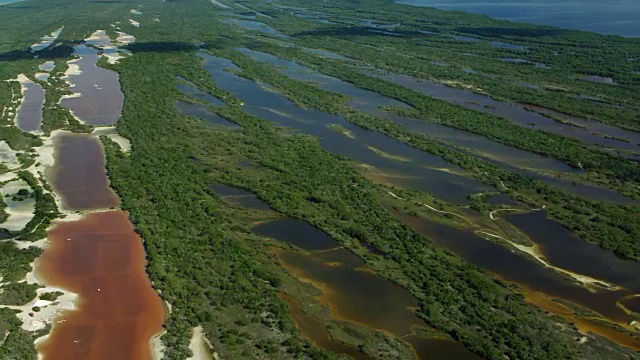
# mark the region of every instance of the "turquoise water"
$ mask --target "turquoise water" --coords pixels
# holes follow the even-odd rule
[[[412,5],[433,7],[446,10],[457,10],[488,15],[494,18],[513,21],[555,26],[563,28],[585,30],[605,34],[614,34],[629,37],[640,37],[640,0],[571,0],[567,1],[551,0],[396,0],[400,3]]]
[[[18,2],[23,1],[25,0],[0,0],[0,5],[2,5]]]

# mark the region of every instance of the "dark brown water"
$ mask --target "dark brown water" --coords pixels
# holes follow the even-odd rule
[[[344,354],[349,356],[356,360],[370,360],[372,359],[357,349],[346,344],[332,337],[325,325],[321,323],[318,319],[302,310],[298,302],[293,298],[280,292],[279,296],[289,305],[289,313],[291,317],[300,331],[302,336],[312,341],[316,346],[338,354]]]
[[[544,294],[573,302],[590,309],[615,322],[624,323],[631,318],[615,304],[618,300],[630,293],[626,290],[593,292],[573,283],[558,273],[524,257],[501,245],[483,239],[472,232],[467,232],[436,225],[427,229],[415,228],[439,244],[450,249],[468,261],[507,280],[514,282],[539,294]],[[206,61],[205,66],[211,73],[218,86],[230,91],[246,102],[269,99],[269,95],[257,95],[259,90],[251,89],[247,82],[259,86],[245,79],[234,78],[235,75],[223,71],[224,68],[238,70],[234,65],[223,59],[204,56]],[[325,137],[310,116],[301,116],[297,124],[290,122],[286,124],[299,129],[312,129],[305,131],[320,137],[324,148],[335,153],[373,165],[376,160],[363,161],[363,155],[351,152],[352,143],[345,142],[339,151],[335,151],[336,137]],[[299,275],[310,277],[309,272],[314,271],[314,278],[320,285],[329,280],[318,275],[321,271],[311,266],[316,261],[308,256],[321,256],[314,253],[304,255],[293,252],[292,255],[281,255],[283,263],[292,269],[297,269]],[[416,173],[417,164],[414,157],[405,155],[411,152],[388,151],[385,147],[385,153],[404,157],[407,171],[401,166],[388,167],[378,166],[382,168],[396,170],[396,174],[407,175],[398,177],[410,181],[417,178],[423,181]],[[280,109],[280,113],[288,111],[287,119],[296,118],[296,111],[282,105],[282,99],[274,98],[271,102],[255,112],[256,115],[272,120],[274,112],[264,111],[272,108]],[[348,130],[345,136],[363,143],[363,139],[369,139],[370,134],[363,131],[344,122],[335,122]],[[552,161],[545,164],[555,166],[557,171],[575,171],[563,164]],[[306,246],[301,239],[288,240],[302,247]],[[576,261],[586,261],[590,257],[582,253]],[[628,269],[615,276],[620,279],[627,277]],[[447,192],[444,187],[433,193],[439,196]],[[245,111],[252,112],[251,104],[247,104]],[[338,265],[340,261],[330,261],[326,264]],[[277,118],[278,123],[285,123],[287,120]],[[308,266],[305,273],[301,268],[304,264]],[[599,271],[600,275],[607,270],[602,267]],[[532,156],[530,164],[535,164],[536,160]],[[322,254],[331,254],[339,250],[333,250]],[[401,184],[410,188],[412,183]],[[431,184],[431,189],[436,188],[438,184]],[[277,233],[268,234],[277,238]],[[357,315],[362,322],[362,315]],[[346,279],[348,275],[340,274]],[[386,144],[383,139],[379,143]],[[257,94],[250,98],[251,93]],[[293,262],[297,260],[298,266]]]
[[[62,323],[55,323],[52,333],[38,348],[46,360],[151,360],[151,354],[149,340],[161,331],[165,315],[163,304],[153,289],[145,271],[146,261],[141,239],[134,231],[126,213],[118,210],[91,214],[78,221],[58,223],[48,234],[49,243],[45,252],[37,261],[37,274],[49,285],[66,289],[80,295],[76,310],[64,313]]]
[[[312,283],[323,291],[318,300],[329,305],[333,317],[337,319],[357,323],[392,334],[397,337],[409,336],[409,343],[420,359],[450,359],[452,354],[457,355],[456,359],[479,359],[459,344],[448,340],[411,336],[417,328],[428,328],[427,324],[415,315],[414,309],[418,307],[418,301],[404,289],[377,275],[365,265],[359,257],[344,249],[335,249],[326,251],[303,254],[293,251],[280,251],[278,256],[283,265],[300,279]]]
[[[118,210],[90,213],[78,221],[58,222],[48,233],[49,242],[42,256],[36,260],[36,270],[39,277],[48,285],[65,289],[78,295],[75,310],[58,315],[48,338],[37,347],[44,360],[152,360],[150,340],[161,332],[166,310],[146,273],[146,260],[142,241],[135,231],[126,213]],[[97,136],[62,133],[55,137],[55,164],[48,174],[55,191],[62,199],[65,210],[103,210],[119,205],[119,199],[110,188],[105,168],[105,155]]]
[[[553,265],[574,272],[612,283],[634,292],[640,292],[640,263],[632,260],[624,260],[616,256],[611,252],[603,249],[597,245],[585,241],[558,223],[546,218],[545,212],[540,211],[523,214],[503,214],[504,218],[525,233],[538,247],[548,261]]]
[[[270,211],[272,207],[257,198],[255,194],[245,190],[226,185],[218,184],[211,187],[215,194],[222,198],[223,201],[229,204],[236,206],[248,208],[261,211]]]
[[[25,80],[22,85],[26,88],[23,101],[18,109],[16,119],[16,123],[19,129],[25,131],[40,131],[43,118],[42,116],[45,99],[45,91],[40,85],[30,80]]]
[[[120,202],[117,196],[109,187],[109,181],[106,174],[105,165],[105,156],[102,145],[95,136],[66,133],[62,133],[55,138],[55,162],[49,177],[56,192],[62,199],[64,208],[71,210],[85,210],[107,208],[117,206]]]
[[[640,315],[640,296],[632,296],[634,297],[629,297],[622,300],[620,302],[625,308]]]
[[[325,250],[340,247],[340,244],[324,232],[314,227],[303,221],[292,219],[284,219],[265,223],[255,226],[252,230],[257,233],[265,236],[274,238],[297,246],[306,250]]]
[[[449,354],[457,354],[459,359],[479,359],[456,342],[440,339],[412,336],[417,328],[429,328],[425,322],[416,316],[415,311],[419,305],[418,300],[403,288],[379,276],[365,264],[361,258],[347,250],[341,248],[339,243],[323,232],[299,220],[279,220],[259,225],[252,229],[256,232],[312,251],[303,253],[297,251],[275,250],[283,266],[300,279],[311,283],[323,292],[317,299],[330,307],[332,318],[353,322],[389,333],[397,337],[410,337],[408,342],[417,354],[419,359],[450,359]]]
[[[101,68],[96,65],[99,58],[97,49],[83,45],[75,46],[74,55],[80,57],[72,62],[78,66],[81,73],[72,75],[67,79],[72,85],[68,90],[75,93],[79,93],[80,97],[62,98],[61,105],[69,109],[73,114],[86,123],[93,125],[114,125],[120,117],[122,111],[124,96],[120,89],[118,72]]]

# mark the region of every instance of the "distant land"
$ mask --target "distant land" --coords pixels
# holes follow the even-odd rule
[[[396,2],[410,5],[432,7],[445,10],[458,10],[467,12],[484,14],[498,19],[554,26],[571,29],[585,30],[603,34],[618,35],[628,37],[640,37],[640,2],[633,0],[613,0],[609,1],[593,0],[567,1],[545,0],[401,0]]]

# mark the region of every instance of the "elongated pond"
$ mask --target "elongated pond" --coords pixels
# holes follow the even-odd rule
[[[22,102],[17,111],[16,120],[17,127],[21,130],[29,132],[40,132],[43,119],[43,108],[45,100],[45,91],[39,84],[32,81],[25,76],[22,75],[19,79],[23,88],[24,96]]]
[[[43,256],[38,259],[37,268],[38,274],[48,284],[74,292],[81,297],[76,310],[63,314],[63,322],[56,323],[51,334],[39,349],[47,359],[77,359],[90,360],[94,359],[151,360],[149,339],[161,331],[164,318],[164,309],[145,272],[146,261],[141,239],[134,231],[126,213],[118,210],[87,215],[83,220],[57,224],[48,234],[49,244]]]
[[[434,194],[438,197],[452,202],[463,203],[470,194],[492,189],[474,179],[460,175],[465,172],[457,166],[449,163],[440,158],[408,146],[379,133],[365,130],[350,123],[343,118],[335,115],[313,110],[303,109],[265,85],[241,77],[231,72],[239,69],[228,60],[201,53],[200,55],[205,61],[204,66],[209,72],[219,88],[230,92],[244,103],[244,111],[248,113],[294,129],[303,133],[318,136],[322,147],[328,151],[355,161],[364,163],[392,177],[400,185],[412,187]]]
[[[636,201],[613,191],[593,185],[582,184],[547,175],[548,172],[559,173],[578,174],[582,172],[559,161],[537,154],[508,146],[481,136],[431,122],[399,116],[380,110],[380,107],[387,106],[406,108],[408,105],[375,92],[362,89],[334,77],[322,74],[312,69],[292,61],[281,59],[271,54],[240,47],[238,51],[256,60],[276,66],[282,74],[297,80],[312,82],[322,89],[343,95],[351,98],[351,106],[355,109],[391,120],[409,130],[426,135],[448,144],[454,144],[470,150],[469,153],[520,172],[526,175],[579,196],[583,196],[594,200],[627,204],[637,203]]]
[[[105,153],[97,135],[53,132],[53,166],[47,170],[47,177],[62,208],[71,220],[57,221],[48,233],[48,242],[43,255],[36,260],[35,267],[37,278],[46,284],[76,294],[75,309],[55,315],[50,335],[37,344],[40,355],[46,360],[67,360],[71,359],[94,360],[152,360],[151,339],[161,333],[165,315],[164,305],[146,274],[146,258],[141,238],[136,234],[127,213],[115,209],[121,202],[110,186],[106,171]],[[71,107],[75,115],[90,124],[113,124],[119,118],[122,97],[117,80],[117,74],[95,67],[97,55],[95,50],[82,45],[76,48],[76,54],[81,58],[74,63],[85,72],[69,78],[79,82],[71,89],[80,92],[80,96],[66,99],[63,105]]]
[[[95,136],[63,133],[55,137],[54,156],[55,160],[54,167],[49,170],[49,178],[56,192],[62,200],[63,208],[71,210],[87,210],[113,207],[119,205],[119,199],[110,187],[105,168],[105,156],[101,144]]]
[[[604,147],[628,152],[630,157],[640,161],[640,134],[630,131],[600,123],[595,121],[573,117],[537,107],[517,104],[495,100],[488,96],[476,93],[468,90],[455,88],[424,79],[420,79],[406,75],[383,73],[370,71],[366,74],[377,76],[387,81],[398,84],[422,93],[434,98],[442,100],[474,110],[502,117],[522,126],[550,132],[577,139],[585,143],[599,145]],[[557,117],[563,120],[562,122],[554,120],[551,116]]]
[[[625,325],[631,320],[631,316],[618,306],[618,302],[636,291],[638,282],[631,277],[636,277],[638,264],[629,262],[613,257],[607,251],[584,242],[576,243],[558,228],[558,224],[545,220],[541,223],[536,221],[543,215],[519,215],[509,218],[520,226],[535,227],[539,229],[530,234],[534,243],[541,241],[541,245],[558,242],[555,246],[564,248],[568,252],[544,252],[544,256],[550,256],[550,264],[561,267],[566,266],[569,270],[578,271],[585,270],[596,256],[601,257],[595,264],[594,269],[585,271],[597,279],[612,280],[613,284],[630,285],[629,289],[609,290],[601,289],[594,291],[579,285],[563,275],[497,243],[483,239],[472,231],[458,229],[393,210],[394,215],[418,232],[439,245],[449,249],[465,260],[505,280],[518,284],[527,293],[535,294],[533,300],[544,294],[549,298],[548,302],[553,302],[551,299],[559,299],[573,303],[590,310],[615,323]],[[583,330],[589,330],[605,336],[612,340],[626,343],[630,346],[640,346],[640,342],[627,343],[627,336],[610,328],[590,321],[588,316],[583,319],[576,315],[571,321],[579,320]],[[562,234],[542,240],[539,235],[547,232],[546,226],[551,227],[550,233]],[[544,304],[531,300],[535,304],[547,309]],[[611,271],[606,266],[611,266],[617,270]],[[567,307],[564,311],[572,313]],[[583,267],[576,264],[583,262]]]
[[[259,61],[268,63],[277,67],[282,74],[297,80],[312,82],[322,89],[340,94],[351,98],[351,107],[378,116],[386,117],[404,126],[410,130],[423,133],[445,142],[464,146],[496,159],[523,168],[531,168],[545,171],[562,172],[572,172],[576,170],[559,161],[547,158],[540,155],[504,145],[481,136],[430,122],[396,116],[380,110],[379,108],[385,106],[408,108],[408,105],[396,100],[371,91],[359,88],[350,83],[345,82],[337,78],[322,74],[310,68],[288,60],[282,59],[270,54],[245,48],[241,48],[237,50]]]

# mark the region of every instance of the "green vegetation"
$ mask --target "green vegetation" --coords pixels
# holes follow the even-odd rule
[[[329,50],[383,69],[429,78],[461,81],[485,90],[494,97],[543,106],[566,113],[638,130],[637,92],[632,89],[640,83],[640,75],[632,73],[640,68],[637,61],[630,61],[630,54],[639,52],[640,44],[637,40],[602,36],[590,33],[534,25],[492,20],[484,16],[442,11],[423,7],[398,5],[386,0],[364,1],[360,0],[347,3],[338,1],[304,4],[304,10],[273,11],[267,5],[256,2],[252,4],[255,9],[278,16],[258,19],[287,34],[296,36],[297,42],[309,47]],[[369,19],[382,25],[401,24],[391,30],[396,36],[373,35],[361,19]],[[579,79],[579,74],[612,77],[622,86],[597,84]],[[334,24],[327,24],[294,16],[295,13],[320,14],[325,18],[331,18]],[[503,58],[517,58],[527,60],[532,64],[517,64],[499,60]],[[536,89],[516,84],[524,79],[540,88]],[[508,47],[493,47],[490,42],[500,42]],[[627,108],[609,107],[602,104],[619,104]],[[294,1],[285,1],[280,3],[298,7]],[[545,68],[534,67],[533,63],[546,64]],[[466,39],[457,39],[451,35],[471,37]],[[402,61],[398,61],[398,54],[402,54]],[[417,31],[432,32],[426,34]]]
[[[45,193],[43,189],[34,175],[26,171],[22,171],[18,173],[19,177],[27,182],[34,191],[36,201],[35,212],[33,217],[27,224],[18,234],[18,239],[23,240],[35,241],[46,237],[46,231],[52,221],[60,215],[57,208],[54,197],[51,193]]]
[[[0,287],[0,304],[7,305],[23,305],[30,301],[36,297],[36,290],[39,286],[35,284],[28,284],[25,282],[14,282],[1,286]]]
[[[21,322],[17,319],[13,310],[4,308],[0,308],[0,336],[5,340],[0,342],[0,358],[9,360],[18,359],[33,360],[37,359],[37,354],[32,342],[41,334],[34,334],[21,329]]]
[[[562,136],[526,128],[514,124],[508,120],[471,110],[429,97],[420,93],[386,81],[363,74],[334,60],[323,59],[295,49],[269,46],[258,48],[289,58],[302,61],[315,67],[322,72],[352,83],[360,87],[378,92],[384,95],[403,101],[415,108],[410,110],[395,110],[403,115],[440,123],[484,136],[512,146],[560,160],[573,167],[578,167],[578,163],[585,169],[608,177],[606,184],[621,181],[636,183],[640,182],[640,167],[637,163],[608,155],[592,150],[575,140],[571,140]],[[630,193],[638,196],[637,191],[631,189]]]
[[[56,291],[52,291],[54,292],[49,292],[43,293],[40,297],[41,300],[52,301],[56,301],[58,297],[62,296],[63,294],[62,292]]]
[[[499,189],[505,184],[511,190],[505,190],[509,195],[526,203],[532,198],[547,206],[551,217],[582,236],[586,240],[593,242],[622,256],[636,259],[640,258],[640,244],[636,240],[640,235],[640,226],[635,220],[637,206],[623,206],[607,204],[572,195],[553,187],[499,167],[483,159],[450,148],[426,136],[411,132],[389,120],[354,111],[349,106],[345,97],[316,88],[313,84],[305,83],[285,77],[270,65],[257,62],[235,51],[217,49],[218,54],[231,59],[244,70],[241,75],[256,79],[273,85],[284,94],[301,105],[341,115],[355,124],[364,128],[381,132],[410,145],[436,155],[469,171],[479,179]],[[618,159],[603,155],[614,161]],[[539,205],[532,202],[531,206]],[[519,193],[526,194],[524,198]]]
[[[272,66],[260,64],[233,50],[236,46],[248,46],[302,62],[320,71],[413,105],[410,115],[483,135],[506,144],[536,152],[588,170],[587,179],[638,197],[639,165],[569,139],[515,126],[503,119],[454,106],[361,73],[359,65],[371,65],[396,72],[461,82],[483,89],[497,98],[540,105],[636,130],[637,76],[628,74],[635,64],[622,64],[622,57],[638,49],[636,42],[569,31],[550,34],[547,28],[493,21],[484,17],[396,5],[384,0],[304,3],[308,10],[327,13],[334,25],[299,18],[271,3],[252,1],[242,3],[272,16],[259,18],[288,36],[295,45],[334,51],[360,61],[356,64],[319,57],[293,48],[274,46],[286,41],[243,30],[224,22],[220,10],[206,0],[153,2],[144,0],[140,29],[128,25],[130,3],[27,0],[32,7],[14,7],[0,17],[9,27],[0,44],[0,80],[12,79],[20,72],[32,77],[36,64],[50,58],[58,62],[49,84],[42,83],[47,93],[43,129],[46,134],[61,128],[79,132],[90,131],[56,104],[63,93],[59,77],[73,45],[97,29],[109,29],[117,20],[124,31],[136,35],[137,41],[127,47],[134,53],[116,65],[99,64],[119,72],[126,105],[117,132],[131,140],[134,152],[124,155],[114,142],[103,136],[110,179],[147,249],[149,278],[172,308],[163,337],[166,360],[186,359],[192,328],[201,326],[221,358],[334,359],[341,358],[303,339],[291,320],[289,308],[278,294],[312,289],[284,270],[269,250],[274,242],[251,233],[251,224],[268,218],[224,204],[209,187],[216,182],[249,189],[284,216],[302,219],[326,232],[363,259],[376,273],[408,289],[420,302],[416,313],[444,336],[449,336],[486,359],[540,359],[605,358],[596,341],[577,344],[578,333],[560,320],[526,303],[517,289],[494,278],[412,231],[386,210],[377,186],[366,179],[353,163],[324,151],[317,138],[291,133],[243,111],[243,105],[230,94],[219,89],[202,68],[196,44],[237,63],[243,76],[269,84],[299,105],[339,115],[362,128],[378,132],[456,164],[475,177],[527,205],[547,204],[549,215],[586,239],[630,258],[640,258],[638,207],[603,204],[568,194],[377,117],[350,109],[347,98],[318,89],[315,85],[289,79]],[[1,298],[17,304],[34,295],[35,287],[19,282],[41,250],[34,248],[20,250],[12,242],[0,242],[0,274],[6,282]],[[231,130],[179,114],[173,106],[175,100],[186,98],[176,90],[179,76],[226,102],[227,106],[209,108],[243,128]],[[377,359],[407,353],[406,345],[373,329],[323,318],[323,324],[344,341]],[[48,184],[23,170],[17,174],[29,184],[36,200],[36,213],[25,229],[13,235],[25,240],[42,239],[52,220],[60,216]],[[9,332],[0,349],[0,359],[35,359],[32,334],[24,333],[10,310],[0,309],[0,334]],[[497,60],[515,54],[489,46],[488,40],[504,40],[533,49],[517,56],[553,65],[549,71]],[[0,126],[0,136],[15,150],[26,151],[43,143],[39,137],[22,133],[13,126]],[[404,37],[383,36],[353,25],[366,17],[400,23]],[[27,49],[39,36],[65,25],[57,46],[42,52],[36,61]],[[609,88],[573,78],[574,74],[612,76],[623,85]],[[456,34],[473,34],[482,39],[476,42],[455,41],[443,34],[433,37],[417,36],[416,29]],[[1,82],[0,103],[9,104],[16,83]],[[484,215],[491,209],[478,194],[470,199],[472,208]],[[601,106],[573,95],[590,95],[622,108]],[[525,78],[542,88],[536,91],[511,82]],[[18,155],[23,166],[33,164],[32,156]],[[348,136],[348,130],[334,124],[325,125]],[[473,66],[480,74],[465,73],[462,69]],[[471,51],[477,56],[467,59],[459,53]],[[52,293],[40,297],[55,300],[59,294]],[[447,62],[447,68],[432,62]]]
[[[13,282],[22,280],[31,269],[30,263],[41,254],[41,250],[32,246],[23,250],[18,249],[12,242],[1,241],[0,244],[0,276],[2,276],[3,282]]]
[[[224,117],[242,125],[243,133],[219,130],[211,132],[205,124],[183,122],[173,109],[150,104],[172,104],[157,97],[172,96],[175,74],[196,82],[180,70],[197,62],[195,55],[181,54],[144,54],[137,55],[121,67],[121,79],[127,100],[124,119],[119,130],[134,141],[135,152],[128,158],[111,146],[107,162],[113,183],[146,243],[149,256],[151,277],[169,302],[178,309],[188,309],[197,318],[210,301],[195,301],[196,296],[223,280],[227,259],[235,259],[234,268],[250,266],[245,259],[250,252],[228,232],[223,236],[214,225],[221,220],[217,204],[204,189],[216,179],[252,190],[284,214],[306,219],[349,245],[358,241],[350,235],[358,233],[402,266],[403,272],[386,275],[410,288],[421,301],[420,315],[487,358],[501,358],[504,352],[515,358],[530,357],[569,357],[575,350],[554,328],[549,318],[523,304],[520,296],[414,234],[377,205],[371,195],[378,191],[357,175],[348,164],[321,150],[316,141],[303,136],[280,136],[266,121],[244,114],[239,106],[229,106],[219,110]],[[255,303],[252,296],[260,291],[252,287],[264,281],[249,281],[257,269],[249,268],[229,273],[234,307]],[[168,346],[173,349],[176,334],[195,325],[197,321],[181,313],[171,317],[168,324]],[[197,284],[184,280],[194,278],[189,274],[216,258],[216,273],[206,273],[207,281]],[[144,63],[164,80],[154,79],[153,89],[144,85],[147,80],[136,71],[135,62]],[[147,137],[167,136],[172,142],[159,143],[144,141]],[[258,166],[246,168],[236,166],[238,159],[246,159]],[[517,338],[530,344],[522,347],[506,346]],[[310,203],[306,200],[309,195],[322,201]],[[277,304],[277,300],[273,298],[261,306]],[[149,115],[156,120],[152,123],[144,121]],[[223,245],[223,253],[213,250]],[[162,222],[172,227],[159,227]],[[188,160],[194,155],[199,161]],[[461,308],[455,304],[469,304]]]

